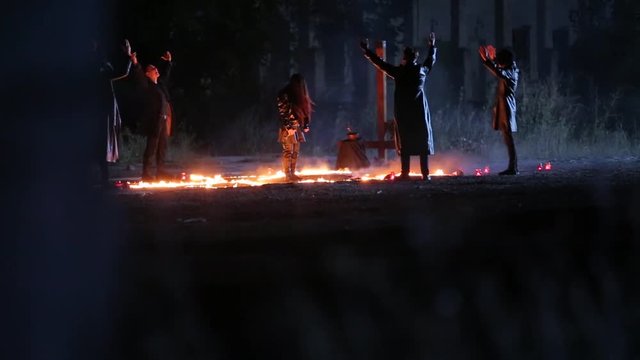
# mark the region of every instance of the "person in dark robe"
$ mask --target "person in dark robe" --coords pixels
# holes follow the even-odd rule
[[[518,175],[518,171],[517,156],[514,142],[513,133],[517,131],[516,112],[516,102],[515,93],[517,88],[519,76],[519,70],[514,59],[513,53],[506,49],[502,49],[496,53],[496,49],[492,45],[481,46],[478,51],[482,62],[489,71],[498,79],[493,110],[492,126],[494,130],[499,130],[502,134],[504,142],[507,148],[509,160],[507,169],[499,173],[499,175]]]
[[[277,105],[280,122],[280,127],[278,133],[278,141],[282,146],[282,156],[281,158],[283,171],[288,181],[298,181],[301,179],[295,173],[296,166],[301,143],[306,141],[305,133],[309,132],[310,128],[310,122],[313,102],[309,94],[306,82],[304,78],[301,74],[297,73],[291,76],[288,84],[281,89],[277,96]]]
[[[366,150],[365,146],[362,142],[358,132],[349,129],[346,139],[340,141],[339,144],[336,166],[335,165],[336,170],[345,169],[356,171],[370,166],[370,162],[366,154]]]
[[[360,45],[364,52],[364,56],[376,67],[395,80],[394,103],[395,139],[396,149],[401,159],[401,173],[400,180],[409,180],[410,166],[410,156],[419,154],[421,171],[424,180],[430,180],[428,162],[428,155],[434,155],[433,136],[429,108],[424,89],[426,79],[436,61],[435,33],[431,33],[428,40],[428,53],[424,62],[420,64],[417,62],[419,55],[418,51],[410,47],[405,47],[401,64],[396,66],[386,62],[376,55],[369,47],[368,40],[363,40]]]
[[[108,60],[102,50],[98,41],[94,39],[92,42],[92,57],[91,59],[95,77],[94,82],[96,98],[95,101],[96,111],[95,115],[97,120],[103,124],[97,128],[101,133],[97,138],[101,140],[94,147],[96,161],[98,162],[100,170],[100,179],[103,184],[107,183],[109,178],[108,163],[115,163],[119,158],[119,146],[118,141],[121,124],[120,114],[117,100],[114,93],[113,82],[117,80],[125,78],[128,74],[130,69],[131,63],[129,59],[131,55],[131,48],[129,42],[125,39],[123,46],[123,59],[119,59],[114,63]]]
[[[167,51],[161,58],[164,69],[162,76],[157,66],[148,63],[143,70],[137,59],[136,53],[132,53],[132,58],[134,77],[140,92],[142,109],[140,124],[142,132],[146,137],[146,145],[143,157],[142,181],[148,181],[169,179],[173,176],[165,170],[165,162],[168,138],[171,134],[172,116],[172,108],[168,88],[172,64],[171,52]],[[151,174],[152,158],[156,160],[156,173],[155,177]]]

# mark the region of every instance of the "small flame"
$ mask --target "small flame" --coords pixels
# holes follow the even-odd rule
[[[489,175],[490,173],[490,167],[488,166],[483,167],[485,168],[476,168],[474,172],[474,175],[477,176],[482,176]]]
[[[552,170],[552,166],[551,162],[550,162],[543,163],[539,163],[537,167],[537,171],[541,172],[544,171],[550,171]]]

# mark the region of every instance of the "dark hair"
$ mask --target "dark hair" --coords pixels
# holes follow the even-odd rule
[[[411,47],[405,47],[403,53],[404,60],[405,59],[412,59],[412,60],[416,59],[416,50]]]
[[[292,96],[293,111],[296,112],[299,118],[306,118],[310,119],[311,115],[313,102],[309,95],[306,82],[303,76],[298,73],[294,73],[291,77],[287,86],[289,94]]]
[[[514,60],[514,56],[512,52],[510,50],[506,49],[502,49],[497,52],[496,57],[496,63],[497,63],[504,66],[508,66],[512,64]]]

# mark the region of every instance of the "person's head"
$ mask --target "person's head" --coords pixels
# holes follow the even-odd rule
[[[298,73],[295,73],[291,75],[289,82],[290,87],[296,91],[300,91],[306,93],[307,89],[306,81],[302,75]]]
[[[409,64],[414,63],[417,59],[419,55],[418,51],[411,47],[405,47],[404,51],[403,52],[402,64]]]
[[[500,49],[496,54],[496,56],[495,61],[498,66],[505,67],[510,67],[512,64],[514,60],[514,56],[512,52],[510,50],[506,49]]]
[[[347,137],[348,140],[358,140],[359,138],[359,133],[356,131],[350,128],[348,128]]]
[[[152,82],[157,83],[157,81],[160,75],[158,70],[156,66],[150,64],[145,67],[145,76],[151,80]]]
[[[293,101],[297,108],[302,111],[303,115],[310,118],[311,111],[311,107],[313,103],[308,93],[308,90],[306,82],[303,76],[298,73],[294,73],[290,78],[288,86],[291,93],[293,97]]]

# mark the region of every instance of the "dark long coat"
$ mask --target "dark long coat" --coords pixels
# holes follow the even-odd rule
[[[122,123],[118,103],[114,91],[113,82],[127,76],[130,68],[130,62],[122,60],[116,63],[121,66],[115,66],[110,62],[102,58],[97,51],[93,59],[96,72],[94,75],[94,85],[97,91],[97,99],[96,114],[98,121],[103,122],[99,128],[101,132],[99,138],[101,142],[99,146],[100,157],[105,159],[108,162],[116,162],[119,158],[119,133]],[[104,147],[106,142],[106,156]]]
[[[498,82],[496,90],[493,112],[492,126],[494,130],[517,132],[516,111],[517,106],[515,95],[519,77],[519,69],[514,61],[509,67],[499,67],[492,61],[488,59],[483,63],[491,73],[498,78]]]
[[[158,131],[166,125],[167,136],[171,134],[172,117],[173,112],[168,85],[171,73],[171,62],[167,61],[163,61],[158,67],[161,76],[158,79],[158,83],[154,84],[151,80],[147,78],[142,67],[139,63],[133,66],[133,75],[137,86],[138,98],[138,104],[142,107],[139,121],[141,133],[147,136],[152,136],[158,133]],[[169,104],[167,119],[161,118],[163,96]]]
[[[436,61],[436,48],[430,45],[426,59],[422,64],[412,63],[397,66],[387,63],[368,48],[365,52],[365,57],[376,67],[395,80],[394,103],[394,114],[396,125],[396,148],[399,154],[409,155],[434,154],[434,145],[429,108],[424,89],[426,79]]]

